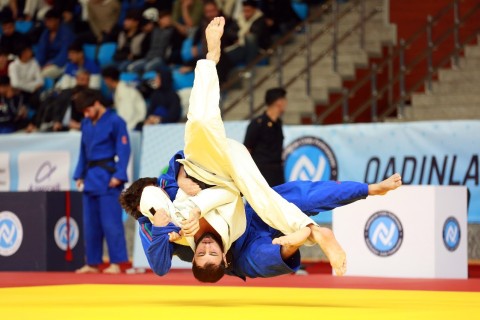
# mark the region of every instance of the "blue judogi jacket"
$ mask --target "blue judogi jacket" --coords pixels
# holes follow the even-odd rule
[[[111,178],[114,177],[124,182],[128,181],[127,173],[127,169],[130,153],[130,147],[129,138],[125,121],[118,116],[113,110],[108,109],[94,125],[90,119],[86,118],[82,120],[81,128],[82,134],[79,159],[73,176],[75,180],[80,179],[84,179],[84,192],[92,194],[104,194],[108,193],[109,189],[108,185]],[[94,165],[100,161],[104,161],[103,165]],[[114,160],[115,156],[119,157],[117,161]],[[118,187],[123,189],[123,186]]]
[[[298,251],[285,262],[280,255],[280,246],[271,243],[272,239],[281,235],[278,231],[270,227],[260,219],[248,203],[245,208],[246,212],[247,227],[245,233],[233,243],[229,253],[233,258],[225,273],[245,279],[259,277],[271,277],[291,273],[297,270],[300,266],[300,255]],[[322,211],[326,211],[366,197],[368,193],[368,184],[352,182],[320,181],[316,182],[304,181],[292,181],[272,188],[288,201],[298,206],[301,210],[309,215],[314,215]],[[142,216],[138,221],[140,226],[139,231],[143,247],[152,270],[158,275],[163,276],[170,270],[172,256],[176,253],[183,261],[192,261],[193,253],[190,247],[184,246],[169,242],[168,233],[174,231],[179,232],[179,228],[170,223],[165,227],[156,227],[151,224],[148,218]],[[175,181],[180,165],[176,160],[183,158],[183,152],[179,151],[171,160],[168,171],[159,177],[159,183],[166,191],[173,201],[179,186]],[[189,250],[192,255],[182,259],[185,249]]]

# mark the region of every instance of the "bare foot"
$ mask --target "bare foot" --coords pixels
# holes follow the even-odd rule
[[[215,17],[208,25],[205,32],[207,44],[207,48],[208,52],[206,58],[209,60],[215,61],[216,64],[219,61],[221,52],[220,47],[221,40],[220,40],[222,36],[224,31],[225,21],[224,17]]]
[[[293,246],[298,247],[304,244],[307,239],[311,234],[311,231],[309,227],[305,227],[291,234],[279,237],[272,240],[272,244],[276,244],[284,246]]]
[[[333,233],[330,229],[314,225],[310,225],[311,233],[314,240],[321,248],[329,260],[332,267],[336,275],[343,276],[346,271],[346,255],[344,251],[336,239]]]
[[[394,190],[402,185],[402,182],[400,174],[396,173],[384,180],[379,183],[374,184],[370,184],[368,187],[368,194],[371,195],[383,195],[392,190]]]

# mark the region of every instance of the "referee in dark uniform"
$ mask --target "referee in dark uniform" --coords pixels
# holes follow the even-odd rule
[[[246,135],[244,140],[244,144],[251,154],[260,171],[267,181],[270,186],[274,186],[279,185],[285,182],[282,159],[283,143],[284,138],[282,128],[282,122],[281,118],[287,105],[286,92],[283,88],[273,88],[268,90],[265,95],[266,111],[261,115],[251,121],[247,129]]]

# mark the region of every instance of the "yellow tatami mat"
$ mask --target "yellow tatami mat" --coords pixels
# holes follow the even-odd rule
[[[63,285],[57,286],[0,288],[0,311],[1,319],[17,320],[24,319],[34,320],[45,319],[85,320],[98,319],[150,319],[154,320],[173,319],[244,319],[289,319],[293,320],[306,319],[405,319],[409,320],[424,319],[459,319],[480,319],[480,293],[464,292],[336,289],[228,287],[135,285]]]

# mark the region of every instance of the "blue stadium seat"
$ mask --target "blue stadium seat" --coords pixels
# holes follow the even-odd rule
[[[83,50],[85,58],[91,60],[96,61],[97,44],[84,44],[83,46]]]
[[[97,55],[98,62],[101,67],[111,64],[113,64],[113,57],[115,53],[117,46],[117,44],[113,42],[109,43],[104,43],[100,45],[98,52],[98,57]]]
[[[294,1],[291,3],[293,9],[297,15],[301,20],[305,20],[308,17],[309,11],[308,5],[306,3],[302,3]]]
[[[193,71],[186,73],[181,73],[177,70],[173,70],[172,74],[173,80],[173,86],[175,91],[180,90],[185,88],[189,88],[193,87],[194,77],[194,71]]]
[[[48,90],[53,89],[55,84],[55,80],[52,78],[44,78],[44,84],[43,88],[44,90]]]
[[[144,73],[142,77],[142,80],[150,80],[154,79],[157,75],[157,72],[155,71],[149,71],[145,73]]]
[[[15,22],[15,30],[19,32],[24,34],[29,32],[32,28],[33,27],[33,23],[32,21],[24,20],[19,20]]]
[[[129,72],[121,72],[120,75],[120,80],[128,84],[128,85],[135,86],[137,85],[140,79],[137,73]]]

